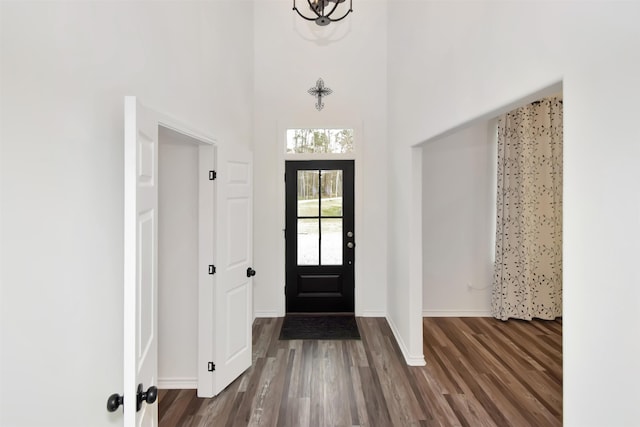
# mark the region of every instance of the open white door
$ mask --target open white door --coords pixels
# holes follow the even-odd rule
[[[153,404],[157,395],[157,300],[157,214],[158,202],[157,181],[158,159],[158,122],[152,112],[142,107],[135,97],[127,96],[125,100],[124,181],[124,427],[138,426],[155,427],[158,423],[157,405]]]
[[[252,277],[255,273],[252,268],[252,154],[247,151],[232,150],[220,147],[218,151],[217,192],[217,227],[216,264],[217,270],[214,294],[214,359],[211,367],[215,367],[213,395],[217,395],[252,364],[252,325],[253,315],[252,292]]]

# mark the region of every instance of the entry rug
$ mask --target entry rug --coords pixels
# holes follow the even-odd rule
[[[360,339],[358,327],[354,316],[291,315],[285,317],[282,325],[279,340],[293,340],[297,339],[310,340],[335,340]]]

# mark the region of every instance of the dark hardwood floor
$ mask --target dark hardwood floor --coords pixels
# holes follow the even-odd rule
[[[504,322],[489,318],[425,318],[423,322],[426,367],[410,367],[406,365],[386,320],[379,318],[358,318],[362,341],[278,341],[281,319],[257,319],[253,327],[253,366],[214,399],[198,399],[194,390],[161,390],[159,397],[160,426],[363,426],[562,426],[562,320],[525,322],[514,320]]]

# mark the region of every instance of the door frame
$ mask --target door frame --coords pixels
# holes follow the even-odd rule
[[[219,290],[225,282],[224,250],[225,244],[223,232],[226,228],[223,211],[228,206],[218,198],[225,190],[224,183],[231,182],[227,162],[236,159],[239,152],[246,154],[244,149],[236,147],[219,147],[213,138],[204,136],[171,119],[164,115],[163,120],[158,120],[158,126],[172,131],[187,139],[181,143],[195,145],[198,150],[198,256],[197,347],[196,382],[195,387],[185,383],[173,385],[182,388],[195,388],[199,398],[210,398],[215,396],[237,377],[231,370],[215,368],[216,363],[224,366],[221,355],[228,342],[217,330],[222,323],[220,319],[222,311],[216,308],[219,303]],[[251,364],[251,331],[253,316],[253,303],[248,306],[248,329],[246,339],[248,343],[249,367]],[[252,182],[252,160],[250,164],[250,182]],[[248,287],[253,285],[250,277]],[[167,120],[171,120],[171,124],[167,125]],[[248,296],[252,302],[252,293]],[[250,258],[249,265],[254,261]],[[158,167],[158,177],[161,172]],[[157,144],[161,144],[160,137]]]
[[[277,214],[280,219],[282,238],[277,242],[278,270],[278,280],[282,286],[277,311],[273,313],[256,313],[256,317],[284,317],[286,313],[286,297],[284,293],[286,281],[285,235],[286,221],[286,189],[284,180],[286,161],[321,160],[353,160],[355,169],[354,184],[354,194],[355,201],[354,220],[355,224],[354,233],[359,243],[355,245],[354,252],[355,265],[354,272],[354,308],[356,316],[363,316],[363,311],[361,304],[361,289],[358,283],[358,278],[362,276],[363,263],[356,261],[362,259],[361,253],[365,239],[362,234],[364,215],[364,202],[363,180],[365,165],[362,160],[363,145],[362,141],[363,125],[359,119],[350,123],[338,122],[319,122],[311,124],[305,122],[283,125],[278,122],[276,172],[273,185],[280,189],[280,197],[274,201]],[[287,129],[304,129],[302,128],[319,129],[317,128],[354,129],[354,152],[346,154],[286,154],[286,135]]]
[[[197,258],[197,299],[195,303],[197,308],[197,325],[192,325],[197,331],[197,363],[196,376],[192,378],[182,378],[176,381],[169,378],[167,382],[160,382],[164,378],[158,377],[158,388],[182,388],[202,390],[211,389],[212,375],[203,373],[201,367],[209,361],[214,350],[212,337],[214,332],[207,330],[212,325],[213,307],[213,296],[209,295],[216,285],[217,276],[209,275],[207,269],[202,267],[212,263],[215,258],[216,238],[216,220],[218,213],[216,209],[215,188],[213,183],[209,182],[207,176],[210,170],[216,170],[217,154],[217,147],[210,141],[204,141],[200,138],[194,137],[159,122],[158,127],[177,134],[178,144],[191,146],[197,150],[198,188],[196,202],[198,206]],[[169,137],[161,137],[163,132],[159,129],[158,145],[162,145]],[[162,167],[159,162],[158,169],[158,178],[162,173]],[[159,207],[158,212],[159,218],[163,212]],[[159,231],[158,241],[162,240],[162,235]],[[159,195],[162,190],[162,186],[158,185]],[[159,281],[162,276],[158,273]],[[158,313],[162,314],[159,308]]]
[[[215,261],[217,246],[216,224],[219,213],[219,207],[216,199],[215,186],[213,182],[210,188],[200,185],[198,192],[198,295],[198,332],[196,376],[196,389],[200,395],[213,395],[215,387],[215,372],[208,372],[206,368],[209,361],[214,360],[215,352],[215,342],[214,335],[215,298],[214,291],[218,276],[209,274],[205,267]],[[165,114],[158,114],[158,126],[168,129],[192,140],[188,142],[196,145],[198,149],[198,170],[200,176],[218,168],[218,147],[216,139],[192,128]]]
[[[206,272],[198,275],[198,292],[199,296],[198,309],[198,370],[198,389],[212,390],[215,382],[215,372],[209,372],[205,375],[201,375],[201,366],[208,366],[206,361],[213,360],[215,347],[214,332],[213,322],[203,322],[202,319],[214,318],[214,311],[213,290],[215,286],[216,275],[210,275]],[[125,96],[125,103],[139,103],[153,116],[151,126],[158,130],[158,139],[157,144],[161,144],[159,135],[161,127],[172,131],[193,140],[198,145],[199,155],[199,171],[217,168],[217,157],[218,145],[216,139],[203,132],[190,127],[172,116],[146,105],[134,96]],[[198,262],[202,267],[211,263],[216,254],[217,240],[215,233],[215,220],[219,214],[219,208],[216,203],[215,194],[215,186],[211,185],[211,190],[199,188],[199,216],[207,215],[211,217],[210,221],[203,221],[199,219],[199,236],[203,230],[211,239],[199,239],[198,246]],[[206,299],[202,298],[203,292],[212,294],[208,305]],[[130,391],[124,390],[125,395],[132,395]],[[154,175],[158,176],[160,171],[156,170]],[[125,421],[131,420],[125,415]],[[124,385],[128,383],[123,377]],[[125,368],[128,362],[124,360]],[[128,375],[126,368],[124,376]],[[124,358],[128,355],[125,351]],[[205,192],[209,193],[204,197]]]

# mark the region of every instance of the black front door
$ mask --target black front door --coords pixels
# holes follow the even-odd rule
[[[315,161],[286,161],[286,313],[307,312],[331,312],[354,313],[354,307],[354,162],[350,160],[319,160]]]

